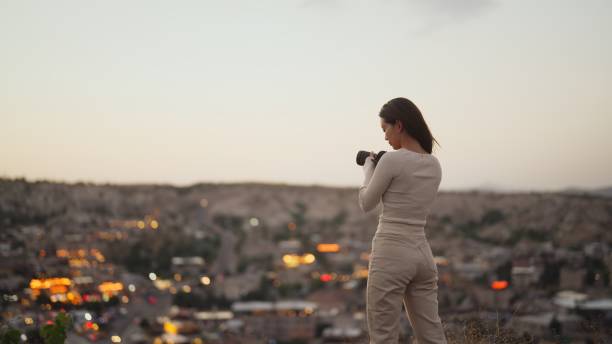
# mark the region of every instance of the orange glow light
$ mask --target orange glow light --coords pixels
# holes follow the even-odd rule
[[[62,285],[54,285],[49,289],[51,294],[62,294],[67,292],[68,290],[66,286]]]
[[[82,302],[80,295],[76,292],[71,292],[73,291],[69,292],[68,292],[66,296],[67,298],[72,304],[77,305],[81,304]]]
[[[56,256],[60,258],[68,258],[69,256],[69,252],[65,249],[60,249],[56,250]]]
[[[300,259],[300,263],[303,264],[310,264],[314,263],[316,259],[314,255],[310,253],[306,253],[308,254],[304,254]]]
[[[33,289],[38,289],[42,288],[42,281],[38,279],[32,279],[30,283],[30,288]]]
[[[358,278],[367,278],[368,276],[368,269],[363,267],[359,267],[361,268],[356,269],[353,274],[353,277]]]
[[[169,334],[177,334],[178,332],[178,328],[174,323],[170,322],[165,322],[164,325],[164,331]]]
[[[70,259],[69,262],[69,266],[73,268],[81,268],[90,267],[90,262],[84,259]]]
[[[507,288],[508,286],[508,282],[504,280],[501,280],[497,281],[493,281],[491,284],[491,288],[494,290],[503,290]]]
[[[341,247],[337,244],[318,244],[317,247],[317,251],[321,252],[322,253],[332,253],[339,252],[340,248]]]
[[[48,279],[32,279],[30,283],[30,288],[33,289],[48,289],[54,286],[60,285],[61,286],[70,286],[72,283],[70,279],[68,278],[50,278]]]
[[[287,254],[282,257],[283,262],[287,268],[293,268],[297,267],[301,265],[307,265],[312,264],[315,262],[316,258],[312,253],[306,253],[306,254],[299,256],[301,255],[291,254]]]
[[[98,288],[100,292],[107,293],[111,293],[118,292],[122,290],[123,290],[123,284],[119,282],[104,282],[100,284]]]
[[[300,256],[293,254],[287,254],[282,257],[282,259],[284,264],[289,268],[294,268],[300,265]]]

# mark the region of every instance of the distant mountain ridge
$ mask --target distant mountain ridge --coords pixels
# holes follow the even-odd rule
[[[563,192],[571,194],[588,194],[606,197],[611,197],[612,199],[612,186],[608,187],[596,188],[591,189],[577,188],[569,188],[563,191]]]

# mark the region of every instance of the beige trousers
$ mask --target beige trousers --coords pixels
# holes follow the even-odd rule
[[[425,236],[423,227],[384,223],[380,224],[372,242],[372,251],[370,257],[366,307],[368,328],[370,337],[370,344],[393,344],[398,343],[399,331],[399,322],[403,303],[418,343],[423,344],[447,344],[438,311],[437,288],[438,274],[431,250]]]

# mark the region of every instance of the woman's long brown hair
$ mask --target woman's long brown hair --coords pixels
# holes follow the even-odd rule
[[[416,105],[411,101],[405,98],[394,98],[382,106],[379,116],[387,123],[394,124],[398,121],[402,123],[404,131],[416,140],[417,140],[424,150],[431,154],[432,152],[434,143],[439,144],[432,135],[424,119],[422,114]]]

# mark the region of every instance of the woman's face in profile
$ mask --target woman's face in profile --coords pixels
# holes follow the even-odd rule
[[[387,123],[382,117],[380,123],[382,129],[385,135],[385,139],[393,148],[397,150],[401,147],[400,140],[400,135],[401,131],[397,121],[395,125]]]

